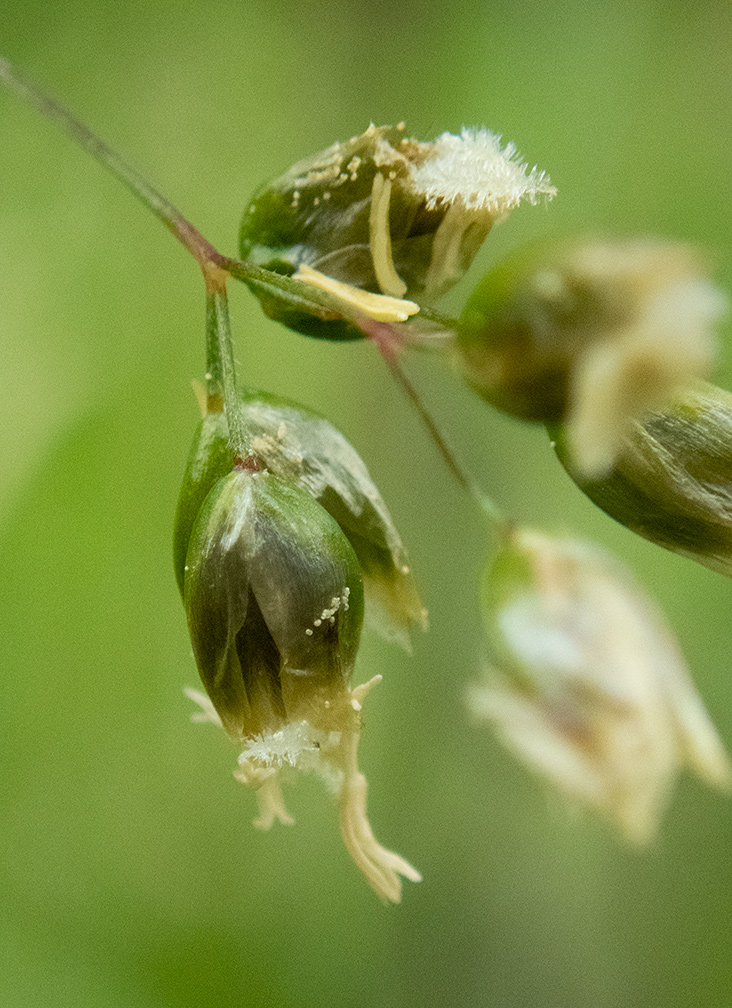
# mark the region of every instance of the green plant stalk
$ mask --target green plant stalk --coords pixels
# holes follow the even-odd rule
[[[210,409],[223,399],[232,446],[239,456],[247,456],[250,451],[237,390],[236,374],[231,337],[226,290],[227,272],[223,266],[226,260],[183,215],[180,211],[139,173],[80,121],[11,66],[7,60],[0,58],[0,79],[14,92],[55,123],[88,153],[107,168],[135,194],[138,198],[174,235],[195,258],[202,270],[206,284],[206,349],[207,397]]]
[[[0,57],[0,80],[12,91],[50,120],[122,182],[165,225],[193,256],[202,268],[207,263],[214,264],[231,276],[247,284],[253,291],[285,296],[291,304],[302,307],[317,315],[343,316],[343,304],[326,292],[265,269],[257,265],[223,255],[186,219],[184,215],[136,170],[78,119],[15,68],[7,59]],[[455,322],[428,308],[421,308],[424,317],[451,329]]]
[[[238,459],[242,460],[254,455],[244,416],[243,406],[238,391],[231,333],[226,285],[227,274],[216,267],[209,267],[204,272],[206,283],[206,358],[207,362],[206,385],[207,409],[212,412],[218,411],[222,402],[229,434],[229,442]]]
[[[0,81],[21,98],[54,123],[81,147],[115,176],[161,221],[192,255],[203,269],[206,264],[212,264],[254,288],[286,296],[291,301],[317,313],[328,312],[340,315],[342,306],[328,294],[255,265],[222,255],[185,217],[172,203],[168,200],[140,173],[71,113],[14,67],[7,59],[0,57]]]

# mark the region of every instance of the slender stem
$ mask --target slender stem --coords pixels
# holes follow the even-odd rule
[[[219,314],[220,302],[216,295],[213,283],[209,282],[206,288],[206,336],[205,340],[206,364],[206,392],[209,412],[219,412],[223,407],[224,385],[224,371],[219,326]],[[212,407],[212,402],[218,405]]]
[[[315,316],[334,319],[343,317],[343,304],[331,294],[317,287],[294,280],[287,276],[264,268],[252,262],[222,256],[218,264],[234,278],[246,283],[255,295],[267,294],[274,297],[283,296],[292,307],[299,307]]]
[[[238,457],[244,459],[252,455],[251,444],[237,387],[236,368],[233,353],[226,286],[227,274],[216,266],[210,266],[203,270],[206,283],[206,314],[207,396],[209,407],[219,405],[222,397],[231,446]]]
[[[224,408],[232,446],[240,457],[252,454],[238,394],[229,319],[226,285],[228,274],[221,266],[226,260],[174,206],[159,191],[84,124],[18,71],[5,58],[0,58],[0,81],[55,123],[85,150],[108,169],[134,193],[143,204],[156,215],[194,257],[201,267],[205,278],[207,298],[206,317],[207,395],[209,410]]]
[[[135,169],[131,166],[78,119],[17,70],[5,59],[0,57],[0,80],[18,95],[56,124],[93,157],[107,168],[135,194],[145,206],[155,214],[201,264],[207,261],[218,263],[224,258],[173,205]]]
[[[356,322],[376,344],[378,349],[390,372],[417,411],[429,434],[457,482],[467,491],[471,498],[494,524],[502,527],[507,524],[507,520],[496,503],[470,479],[460,466],[416,389],[402,367],[399,355],[399,344],[389,324],[365,319]]]
[[[381,341],[377,340],[377,346],[380,353],[391,373],[417,411],[441,455],[458,483],[472,495],[473,485],[458,463],[416,390],[403,369],[397,355],[391,347]]]
[[[261,291],[287,295],[289,300],[317,313],[332,313],[335,318],[339,312],[328,294],[254,265],[224,256],[185,218],[183,214],[133,167],[83,123],[19,71],[5,58],[0,57],[0,80],[11,90],[58,126],[73,140],[129,188],[133,193],[174,235],[194,257],[202,267],[207,263],[212,263]]]
[[[456,330],[458,323],[458,319],[454,318],[421,303],[419,316],[432,322],[436,323],[446,330]]]
[[[78,119],[12,65],[7,59],[0,57],[0,82],[61,128],[64,132],[129,188],[133,193],[174,235],[193,256],[202,268],[212,263],[233,277],[246,283],[256,295],[281,296],[291,305],[323,318],[342,318],[342,304],[328,293],[251,263],[224,256],[142,175]],[[441,324],[443,318],[426,308],[424,316]]]
[[[232,446],[242,458],[252,454],[237,390],[225,281],[230,276],[247,283],[255,293],[283,297],[293,306],[299,306],[322,318],[344,317],[343,305],[324,291],[298,282],[253,264],[224,256],[143,176],[77,118],[16,69],[7,59],[0,57],[0,81],[57,125],[71,138],[129,188],[133,193],[174,235],[199,263],[205,278],[207,295],[206,325],[207,393],[209,409],[220,410],[223,400]],[[500,521],[500,511],[463,473],[400,365],[390,327],[370,319],[350,319],[376,342],[391,371],[417,409],[453,475],[487,513]],[[423,312],[428,319],[444,324],[451,321],[428,309]]]

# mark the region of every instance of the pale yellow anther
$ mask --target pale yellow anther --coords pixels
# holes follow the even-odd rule
[[[391,178],[386,179],[380,172],[376,172],[373,180],[369,224],[369,233],[370,249],[376,278],[380,288],[384,294],[399,298],[406,292],[407,286],[399,276],[394,266],[392,254],[389,215],[392,186]]]
[[[351,309],[376,321],[393,322],[404,321],[419,311],[419,305],[414,302],[368,292],[336,280],[302,263],[292,278],[319,288],[335,296]]]

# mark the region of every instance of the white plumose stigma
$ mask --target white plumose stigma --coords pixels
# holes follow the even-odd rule
[[[346,319],[354,314],[388,322],[403,322],[418,311],[418,305],[440,298],[463,276],[494,224],[522,201],[534,204],[557,193],[546,174],[523,163],[512,143],[502,147],[498,136],[485,129],[464,129],[458,136],[445,132],[434,141],[420,141],[403,135],[404,124],[377,127],[372,123],[364,132],[296,164],[255,199],[242,225],[242,254],[266,265],[278,261],[296,267],[295,279],[318,286],[344,301]],[[283,217],[275,215],[269,202],[274,193],[288,208]],[[406,329],[422,330],[421,320]]]
[[[435,234],[431,258],[425,280],[425,293],[428,299],[439,297],[459,279],[492,227],[523,201],[536,204],[541,197],[550,198],[557,194],[547,175],[535,167],[529,171],[511,142],[501,149],[499,136],[485,129],[463,129],[460,136],[444,132],[432,143],[419,146],[426,156],[409,164],[408,183],[416,194],[423,198],[427,210],[446,208],[445,216]]]
[[[277,731],[258,735],[247,740],[246,746],[238,758],[240,764],[251,762],[258,763],[265,767],[273,767],[278,768],[283,766],[302,767],[303,762],[318,751],[327,743],[329,734],[314,729],[305,721],[288,723]]]
[[[485,129],[472,129],[464,128],[459,136],[444,132],[432,143],[429,156],[421,163],[410,166],[410,180],[414,190],[425,197],[427,209],[433,209],[439,205],[460,203],[468,210],[487,211],[496,216],[502,216],[525,200],[535,205],[541,197],[550,199],[557,194],[545,172],[527,166],[521,159],[513,143],[508,143],[502,150],[499,136]]]
[[[380,845],[372,832],[366,813],[367,780],[359,769],[357,759],[358,731],[326,732],[315,729],[306,721],[285,723],[282,728],[246,739],[234,776],[244,784],[255,788],[260,814],[253,822],[257,828],[268,829],[277,821],[287,826],[294,823],[285,806],[281,788],[282,775],[289,770],[318,773],[338,802],[341,833],[349,853],[372,887],[384,901],[397,903],[401,898],[401,876],[415,882],[421,881],[421,875],[404,859]],[[184,689],[185,694],[202,708],[192,715],[192,720],[212,723],[224,727],[207,695],[195,689]],[[370,688],[382,679],[376,675],[372,680],[350,690],[350,704],[357,712]]]
[[[662,615],[618,563],[588,545],[524,529],[516,533],[492,570],[497,600],[487,614],[499,667],[487,670],[486,682],[471,689],[468,702],[476,715],[492,722],[507,747],[569,798],[604,813],[634,844],[648,841],[655,833],[677,772],[686,765],[712,786],[729,788],[730,765],[718,735],[696,691],[684,659]]]

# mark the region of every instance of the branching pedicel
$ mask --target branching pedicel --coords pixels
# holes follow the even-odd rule
[[[410,630],[427,626],[402,544],[385,504],[357,453],[327,421],[292,403],[237,385],[225,287],[230,276],[247,283],[268,316],[312,338],[372,340],[425,422],[447,464],[495,530],[497,545],[484,584],[487,680],[468,697],[473,713],[489,720],[523,760],[571,799],[598,809],[636,843],[653,836],[677,768],[689,764],[716,787],[730,784],[729,764],[665,621],[620,566],[590,546],[515,525],[461,470],[401,366],[403,348],[416,344],[455,355],[469,383],[492,405],[526,420],[548,424],[564,466],[601,507],[648,538],[727,573],[732,546],[730,409],[726,392],[698,390],[715,354],[710,327],[726,304],[694,252],[673,243],[585,239],[514,256],[480,282],[459,320],[445,318],[431,305],[464,274],[495,223],[520,204],[554,197],[547,175],[522,163],[514,147],[484,129],[444,135],[429,143],[407,138],[403,125],[374,127],[299,163],[257,194],[243,216],[240,260],[222,255],[153,187],[69,113],[0,59],[0,80],[58,124],[132,189],[197,259],[206,285],[206,385],[199,395],[203,416],[191,450],[176,517],[174,561],[204,693],[185,690],[201,710],[192,717],[222,727],[240,750],[235,776],[258,794],[260,828],[290,822],[280,784],[292,770],[318,772],[337,800],[345,846],[383,900],[399,902],[402,877],[420,880],[412,866],[377,843],[366,818],[366,782],[356,763],[362,701],[380,677],[352,686],[364,608],[374,628],[408,647]]]

